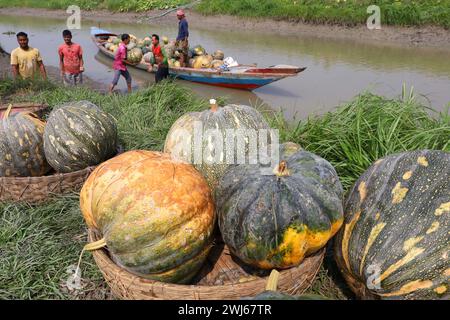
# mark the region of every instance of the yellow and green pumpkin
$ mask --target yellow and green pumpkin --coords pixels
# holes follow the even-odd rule
[[[89,177],[81,190],[80,199],[80,206],[88,227],[100,231],[112,258],[119,266],[139,276],[159,281],[177,283],[188,283],[202,266],[211,248],[215,221],[215,211],[210,190],[204,178],[189,164],[173,160],[169,155],[150,151],[129,151],[107,161],[98,166]]]
[[[88,101],[69,102],[63,106],[56,108],[51,112],[46,124],[43,137],[45,155],[49,163],[56,171],[65,173],[80,170],[90,166],[96,165],[114,156],[117,150],[117,129],[115,119],[95,105]]]
[[[128,51],[127,56],[127,60],[132,63],[138,63],[142,60],[143,54],[141,49],[136,47]]]
[[[335,257],[339,267],[347,282],[357,296],[363,299],[449,299],[450,258],[449,260],[450,243],[449,239],[450,225],[450,153],[442,151],[421,150],[391,155],[377,161],[358,179],[345,202],[345,223],[335,240]]]
[[[4,115],[3,119],[0,120],[0,177],[17,177],[40,176],[44,175],[49,171],[50,167],[45,159],[43,135],[45,124],[46,123],[30,113],[17,113],[10,116],[10,107]]]
[[[213,61],[213,57],[210,55],[201,55],[195,57],[193,63],[193,68],[198,69],[206,68],[210,68]]]
[[[343,190],[335,169],[329,162],[318,156],[303,150],[297,144],[289,143],[280,146],[280,164],[270,173],[261,171],[266,166],[260,165],[243,164],[230,167],[219,182],[216,193],[219,227],[224,241],[228,246],[233,254],[246,264],[262,269],[282,269],[297,266],[308,256],[323,248],[339,229],[343,221]]]

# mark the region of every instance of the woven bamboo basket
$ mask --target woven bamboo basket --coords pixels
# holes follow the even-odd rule
[[[27,102],[25,103],[16,103],[12,104],[10,115],[22,112],[30,112],[35,113],[38,117],[42,117],[45,111],[48,107],[48,105],[46,104],[34,103]],[[10,105],[0,105],[0,119],[3,118],[4,113],[6,112],[9,106]]]
[[[236,261],[231,255],[228,248],[222,243],[218,242],[214,246],[203,268],[194,280],[192,285],[181,285],[166,283],[145,279],[132,274],[116,265],[111,259],[106,248],[92,251],[95,261],[116,298],[128,300],[134,299],[141,300],[233,300],[248,297],[252,297],[264,291],[269,275],[269,271],[258,275],[256,271],[252,270]],[[290,294],[301,294],[310,287],[319,269],[324,257],[325,249],[307,258],[297,267],[281,271],[278,286],[278,291]],[[95,232],[89,229],[89,241],[93,242],[102,238]]]
[[[69,173],[57,173],[49,175],[36,177],[0,177],[0,201],[3,202],[9,201],[14,202],[40,203],[55,195],[63,194],[73,192],[78,192],[81,188],[83,184],[95,167],[93,166],[81,170]]]

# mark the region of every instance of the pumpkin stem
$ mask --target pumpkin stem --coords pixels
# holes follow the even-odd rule
[[[210,105],[211,109],[209,109],[213,112],[216,112],[218,110],[218,106],[216,100],[214,99],[210,99]]]
[[[106,239],[104,238],[101,239],[95,242],[90,243],[84,246],[83,250],[88,251],[92,251],[100,249],[106,246]]]
[[[273,171],[275,175],[276,175],[279,177],[288,176],[290,173],[287,167],[287,162],[284,160],[280,162],[277,167],[275,167],[274,171]]]
[[[3,119],[7,119],[9,116],[12,109],[12,104],[9,104],[9,105],[6,111],[3,116]]]
[[[272,270],[265,288],[266,291],[277,291],[278,280],[279,278],[279,273],[276,269]]]
[[[106,239],[104,238],[101,239],[95,242],[90,243],[84,246],[80,254],[76,270],[75,269],[75,274],[78,275],[80,270],[80,267],[82,259],[83,253],[86,251],[92,251],[100,249],[106,246]]]

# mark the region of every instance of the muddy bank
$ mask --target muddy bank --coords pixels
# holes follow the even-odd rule
[[[365,42],[389,43],[402,46],[425,47],[436,47],[450,49],[450,30],[434,26],[424,27],[405,27],[383,26],[381,30],[368,30],[366,26],[348,27],[333,25],[314,25],[295,22],[279,21],[268,19],[257,19],[218,15],[214,16],[204,16],[192,10],[187,10],[187,17],[191,26],[202,28],[208,27],[212,29],[228,30],[233,33],[242,30],[249,30],[270,35],[309,36],[334,39],[350,39]],[[164,16],[160,17],[164,12],[160,10],[143,13],[112,13],[108,11],[83,11],[82,19],[100,22],[125,22],[136,21],[136,23],[146,23],[150,19],[151,23],[176,24],[176,13],[172,12]],[[36,16],[65,19],[69,16],[64,10],[54,10],[27,8],[1,8],[0,14],[28,16]]]
[[[3,77],[11,76],[10,54],[6,52],[0,48],[0,78]],[[103,92],[107,92],[107,87],[103,84],[99,82],[93,80],[86,76],[83,76],[83,86],[90,88],[97,91]],[[46,65],[46,71],[49,79],[53,82],[58,83],[62,83],[59,69],[55,67]],[[45,60],[44,63],[45,66]]]

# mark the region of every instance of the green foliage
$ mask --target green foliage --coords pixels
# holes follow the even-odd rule
[[[167,9],[179,6],[190,2],[191,1],[175,0],[130,0],[126,1],[122,0],[51,0],[47,1],[35,0],[0,0],[0,7],[29,7],[53,9],[65,9],[71,5],[77,5],[83,10],[106,9],[113,11],[128,11],[141,12],[156,9]]]
[[[395,1],[385,0],[326,0],[322,1],[308,0],[299,0],[295,1],[287,0],[204,0],[196,7],[199,12],[206,14],[226,14],[249,17],[263,17],[323,24],[327,23],[347,25],[365,24],[369,15],[366,8],[371,5],[377,5],[381,8],[381,24],[410,26],[421,25],[439,25],[447,28],[450,27],[450,0],[429,0],[419,1],[399,0]]]
[[[368,93],[364,93],[356,97],[353,101],[341,106],[335,111],[298,122],[293,128],[287,125],[280,115],[272,119],[273,125],[279,128],[282,140],[296,142],[306,149],[321,156],[331,162],[336,169],[345,189],[350,188],[359,176],[375,161],[387,155],[410,150],[428,149],[450,151],[450,115],[448,111],[439,114],[430,109],[419,104],[414,98],[412,93],[408,95],[404,91],[402,99],[391,100]]]

